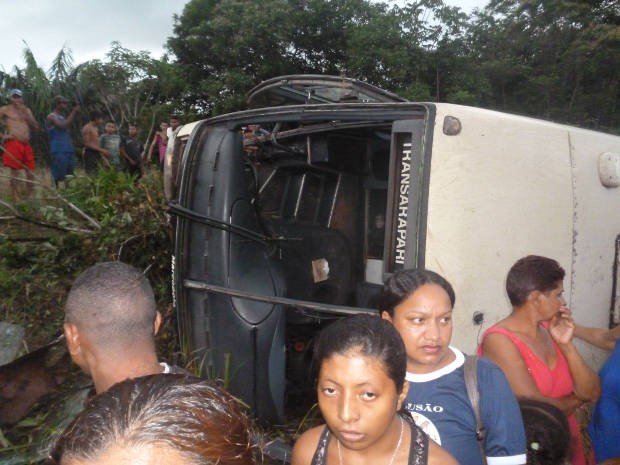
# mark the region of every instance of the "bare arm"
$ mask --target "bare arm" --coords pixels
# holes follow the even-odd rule
[[[120,154],[131,166],[135,166],[135,163],[127,153],[124,146],[122,146],[119,148],[119,152]]]
[[[68,128],[73,121],[76,115],[80,110],[80,106],[75,106],[69,115],[62,122],[58,117],[56,113],[51,113],[47,116],[47,120],[53,125],[58,128],[63,129]]]
[[[307,431],[300,436],[296,441],[292,450],[291,465],[310,465],[315,451],[319,441],[320,435],[324,427],[325,426],[318,426]]]
[[[560,349],[566,358],[568,363],[573,380],[574,386],[574,393],[581,401],[595,401],[600,397],[601,391],[601,386],[599,377],[587,364],[578,351],[572,342],[565,344],[559,344]]]
[[[613,350],[618,339],[620,339],[620,325],[608,330],[600,328],[587,327],[576,324],[574,334],[577,337],[599,348],[607,350]]]
[[[7,131],[5,119],[7,116],[6,110],[7,108],[6,106],[2,106],[1,108],[0,106],[0,122],[2,131],[0,135],[0,140],[3,141],[8,136]]]
[[[459,465],[458,461],[448,452],[433,441],[429,439],[428,465]],[[414,447],[413,443],[410,447]]]
[[[574,385],[573,390],[576,396],[583,401],[594,401],[600,397],[601,389],[599,377],[587,364],[571,341],[574,334],[575,324],[569,311],[565,308],[552,319],[549,323],[549,332],[564,355],[568,363]]]
[[[508,337],[502,334],[493,333],[487,335],[482,342],[482,354],[501,368],[505,375],[516,397],[528,398],[542,401],[553,404],[567,414],[572,414],[583,402],[574,393],[569,395],[557,398],[553,398],[545,396],[540,392],[529,372],[527,367],[519,351]]]
[[[39,129],[39,125],[29,108],[24,107],[24,117],[28,125],[29,125],[34,129],[38,130]]]
[[[157,135],[160,133],[156,133],[149,147],[148,153],[146,157],[146,161],[147,163],[150,162],[152,155],[153,150],[154,150],[157,145]]]
[[[106,160],[109,156],[109,152],[105,149],[100,146],[99,139],[97,133],[92,131],[88,126],[85,126],[82,131],[83,141],[84,147],[91,150],[99,152]]]

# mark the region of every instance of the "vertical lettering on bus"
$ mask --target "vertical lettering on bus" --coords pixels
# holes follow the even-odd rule
[[[409,197],[411,181],[412,159],[412,144],[408,135],[403,135],[398,139],[397,152],[398,162],[396,167],[397,175],[396,180],[397,190],[394,197],[394,226],[392,230],[395,234],[392,242],[393,246],[393,259],[394,265],[398,268],[402,268],[405,262],[405,257],[407,242],[407,224],[409,208]]]

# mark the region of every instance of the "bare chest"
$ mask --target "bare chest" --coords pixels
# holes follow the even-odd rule
[[[539,328],[536,337],[531,337],[530,335],[520,334],[518,335],[534,353],[537,357],[545,363],[549,368],[553,369],[557,362],[557,354],[551,337],[548,332],[541,328]]]

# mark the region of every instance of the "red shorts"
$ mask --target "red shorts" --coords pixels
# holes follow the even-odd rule
[[[4,142],[3,162],[4,166],[14,169],[25,169],[25,166],[31,170],[35,170],[35,166],[33,150],[30,144],[14,139],[9,139]]]

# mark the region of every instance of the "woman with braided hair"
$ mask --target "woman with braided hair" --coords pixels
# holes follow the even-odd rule
[[[565,414],[558,408],[546,402],[530,399],[521,399],[519,403],[525,427],[527,446],[527,465],[562,465],[567,463],[570,451],[570,431]]]

